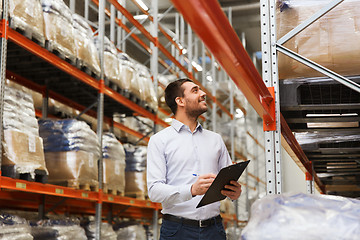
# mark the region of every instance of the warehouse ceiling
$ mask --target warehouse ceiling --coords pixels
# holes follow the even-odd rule
[[[282,80],[280,85],[281,103],[281,111],[302,147],[309,160],[313,162],[314,169],[320,179],[327,189],[327,193],[337,195],[360,198],[360,130],[359,125],[360,103],[360,94],[328,78],[310,78],[300,79],[290,79]],[[227,15],[231,6],[232,12],[232,25],[244,45],[248,53],[260,70],[261,58],[254,58],[256,52],[261,52],[260,35],[260,5],[258,0],[220,0],[220,4]],[[149,66],[149,53],[129,36],[126,41],[126,52],[139,62]],[[165,28],[169,34],[173,36],[175,32],[175,23],[176,9],[172,8],[166,16],[165,14],[160,22],[161,26]],[[135,16],[144,15],[133,2],[136,0],[128,0],[125,7]],[[172,4],[169,0],[158,0],[159,15],[171,8]],[[76,12],[84,16],[84,0],[76,1]],[[96,23],[98,18],[96,10],[90,10],[89,17],[92,22]],[[134,29],[134,33],[146,44],[150,46],[149,41],[138,31]],[[166,47],[169,41],[159,32],[159,42]],[[150,31],[150,24],[148,19],[138,20]],[[184,42],[182,44],[186,49],[187,41],[187,31],[185,26]],[[110,36],[109,19],[107,19],[106,35]],[[152,0],[142,0],[150,8]],[[353,80],[360,83],[359,77],[352,76]],[[133,28],[132,23],[126,22],[129,29]],[[158,67],[160,73],[165,70],[162,66]],[[200,41],[193,41],[198,43],[198,49],[201,49]],[[159,53],[161,58],[167,60],[163,54]],[[110,9],[111,5],[107,4],[106,8]],[[201,52],[196,55],[201,57]],[[65,0],[68,4],[69,0]]]

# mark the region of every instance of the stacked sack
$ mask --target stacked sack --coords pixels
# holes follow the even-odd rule
[[[45,25],[45,37],[49,42],[51,50],[52,49],[62,53],[65,57],[71,59],[75,59],[76,53],[75,43],[74,38],[74,32],[72,14],[71,10],[67,6],[62,0],[41,0]]]
[[[125,181],[125,195],[129,196],[143,199],[147,196],[146,179],[146,170],[147,146],[135,146],[128,144],[124,144],[124,147],[126,155]]]
[[[39,0],[9,0],[9,13],[11,20],[10,26],[14,28],[19,28],[26,31],[31,31],[32,36],[37,36],[38,40],[42,40],[44,43],[44,22],[42,8]]]
[[[20,90],[5,86],[4,97],[3,128],[3,137],[2,142],[3,150],[2,165],[1,167],[4,175],[17,178],[19,174],[29,173],[34,180],[37,174],[48,175],[45,165],[43,146],[43,141],[39,136],[39,132],[33,102],[31,95]]]
[[[88,240],[85,234],[85,230],[80,226],[80,222],[77,220],[66,219],[64,220],[55,220],[52,219],[48,220],[42,220],[33,225],[31,229],[31,233],[34,240],[52,240],[65,239]]]
[[[111,82],[117,86],[121,87],[121,83],[119,69],[119,62],[117,56],[117,50],[114,44],[106,37],[104,37],[104,74],[107,79]],[[93,40],[98,50],[100,51],[100,41],[99,36],[95,36]]]
[[[117,235],[110,224],[108,223],[102,222],[101,224],[101,228],[100,239],[105,240],[117,240]],[[96,225],[94,221],[83,221],[81,225],[82,225],[85,230],[86,234],[88,240],[95,240],[96,238],[95,234],[96,230]]]
[[[141,94],[140,99],[144,101],[145,102],[147,106],[156,111],[157,111],[158,105],[158,100],[156,94],[154,85],[152,81],[150,73],[146,67],[138,63],[137,68],[137,76],[139,84]]]
[[[100,75],[100,66],[99,55],[96,47],[93,41],[93,34],[92,30],[89,25],[84,18],[77,14],[73,14],[73,18],[74,36],[76,48],[76,56],[79,62],[79,67],[86,67],[92,70],[95,74]]]
[[[39,125],[40,135],[44,141],[44,147],[46,164],[49,170],[49,182],[76,188],[84,186],[86,191],[87,186],[97,189],[98,185],[98,171],[97,162],[100,156],[100,148],[97,136],[85,122],[79,121],[74,119],[58,120],[52,120],[40,120]]]
[[[103,155],[103,180],[104,184],[103,188],[105,193],[110,193],[109,190],[112,190],[112,194],[117,195],[124,193],[125,187],[125,153],[124,149],[122,145],[116,138],[113,133],[104,133],[102,141]]]
[[[1,213],[3,214],[0,214],[0,240],[33,240],[30,227],[27,221],[24,219],[17,216],[5,213]]]
[[[117,235],[117,239],[120,240],[144,240],[148,239],[146,233],[144,226],[135,222],[122,222],[119,224],[117,224],[113,226],[113,228],[115,231]]]
[[[134,65],[130,57],[125,53],[118,53],[117,58],[118,56],[119,66],[120,76],[121,82],[121,86],[120,86],[125,92],[126,93],[134,91],[136,89],[135,93],[139,87],[138,80],[137,82],[135,70],[133,65]]]

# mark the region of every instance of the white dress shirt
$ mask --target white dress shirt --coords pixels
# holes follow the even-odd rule
[[[215,216],[220,213],[220,203],[218,202],[207,205],[200,208],[195,208],[203,196],[191,196],[191,185],[194,184],[197,178],[194,174],[199,175],[210,173],[216,174],[224,167],[232,163],[228,152],[220,135],[202,128],[201,124],[198,124],[193,134],[188,126],[174,119],[170,126],[154,135],[150,139],[148,146],[147,159],[147,178],[148,194],[151,201],[162,203],[162,214],[170,214],[181,217],[198,220],[204,220]]]

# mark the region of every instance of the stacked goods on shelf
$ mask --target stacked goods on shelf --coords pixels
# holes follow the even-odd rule
[[[120,240],[144,240],[148,239],[143,225],[137,224],[133,222],[123,222],[119,224],[115,224],[113,227],[117,235],[117,239]]]
[[[113,133],[104,133],[102,141],[103,155],[103,183],[104,181],[103,190],[106,193],[110,193],[116,195],[123,195],[125,190],[125,153],[124,149],[122,145],[116,138]]]
[[[119,66],[121,82],[121,86],[120,86],[124,91],[125,94],[132,92],[132,88],[136,88],[137,85],[138,87],[138,83],[136,79],[135,70],[133,66],[134,65],[130,58],[127,54],[123,53],[118,53],[117,57],[118,57],[119,62]]]
[[[320,18],[284,44],[285,47],[313,61],[342,75],[358,75],[360,72],[360,48],[359,44],[360,38],[359,23],[360,15],[359,0],[349,0],[340,4]],[[293,1],[283,1],[279,2],[277,10],[277,37],[279,39],[298,25],[306,20],[323,7],[329,3],[325,0],[316,1],[312,0],[295,0]],[[319,73],[300,63],[279,53],[278,63],[279,73],[279,79],[302,77],[306,77],[323,76]]]
[[[235,214],[235,207],[234,203],[229,199],[227,198],[221,201],[220,202],[220,210],[221,212],[226,214],[231,215]]]
[[[41,0],[45,25],[45,37],[48,42],[47,46],[48,50],[60,55],[61,58],[69,60],[73,63],[75,63],[76,55],[75,43],[74,38],[74,31],[72,15],[71,11],[62,0]]]
[[[84,229],[80,225],[79,220],[62,219],[64,220],[43,220],[39,221],[31,227],[31,233],[34,240],[49,240],[66,239],[87,240],[86,234]]]
[[[49,171],[49,182],[78,189],[91,190],[97,190],[98,186],[98,171],[97,162],[100,156],[100,148],[97,136],[85,122],[79,121],[74,119],[58,120],[39,120],[39,125],[40,135],[44,141],[45,160]]]
[[[92,30],[89,25],[84,18],[77,14],[73,14],[73,18],[74,36],[76,48],[76,55],[78,62],[78,68],[85,68],[89,70],[89,74],[93,73],[97,76],[101,75],[100,74],[100,70],[99,55],[96,47],[93,40],[93,34]]]
[[[117,235],[110,224],[108,223],[102,222],[101,225],[101,234],[100,238],[103,240],[118,240]],[[86,221],[82,222],[82,224],[83,228],[84,227],[86,234],[88,240],[95,240],[96,238],[95,233],[96,229],[96,225],[94,221]]]
[[[123,114],[114,114],[113,120],[124,125],[129,128],[138,132],[145,136],[151,135],[150,134],[152,130],[153,122],[153,121],[147,118],[146,118],[139,116],[127,116]],[[135,143],[140,139],[128,133],[122,131],[118,129],[114,129],[115,134],[121,138],[122,142]],[[145,142],[143,145],[146,144]]]
[[[2,144],[3,150],[1,171],[2,170],[2,175],[14,178],[21,178],[27,180],[35,180],[41,182],[46,182],[48,173],[45,164],[43,148],[43,142],[39,135],[39,131],[32,99],[30,94],[24,92],[5,85],[4,98],[3,127],[3,135]]]
[[[106,78],[110,81],[109,83],[112,88],[116,88],[113,90],[117,90],[116,86],[121,88],[121,82],[119,70],[119,61],[117,57],[117,50],[114,44],[106,37],[104,37],[104,74]],[[100,43],[99,36],[95,36],[94,38],[94,42],[98,50],[100,50]]]
[[[148,70],[145,66],[138,64],[137,67],[137,76],[139,83],[140,90],[141,94],[140,99],[144,101],[145,102],[145,106],[149,107],[155,111],[157,111],[158,107],[158,101],[155,90],[154,85],[151,79],[151,76]]]
[[[9,3],[10,27],[14,29],[18,29],[25,33],[23,34],[31,39],[35,39],[36,40],[43,45],[45,43],[44,30],[44,23],[43,14],[40,2],[37,0],[10,0]]]
[[[292,239],[358,239],[360,235],[360,200],[337,196],[297,193],[299,194],[291,194],[269,195],[255,201],[251,208],[251,216],[247,225],[242,232],[242,239],[280,239],[278,240]]]
[[[17,216],[5,213],[1,213],[3,214],[0,214],[0,239],[7,240],[33,240],[33,238],[31,234],[31,229],[29,223],[24,219]]]
[[[147,196],[146,181],[146,170],[147,146],[135,146],[128,144],[124,144],[124,147],[126,155],[125,181],[125,195],[128,196],[143,199]]]

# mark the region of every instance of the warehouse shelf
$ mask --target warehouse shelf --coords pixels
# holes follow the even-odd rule
[[[191,2],[192,7],[189,7],[189,2],[185,1],[173,0],[174,5],[192,27],[193,29],[203,41],[214,55],[221,65],[242,92],[252,106],[263,119],[265,125],[274,124],[275,118],[273,111],[271,107],[275,102],[271,93],[265,85],[240,41],[220,7],[217,1],[213,0],[204,2],[197,0]],[[288,151],[292,152],[301,163],[302,168],[309,172],[313,172],[308,159],[299,145],[283,117],[281,117],[281,134],[286,141],[282,141],[283,147]],[[324,186],[315,175],[315,181],[319,190],[325,192]]]
[[[148,200],[144,200],[127,197],[106,194],[101,191],[97,192],[78,189],[74,189],[50,184],[46,184],[35,182],[31,182],[19,179],[14,179],[2,176],[0,178],[0,203],[3,206],[37,210],[42,202],[42,196],[46,196],[46,203],[49,209],[50,208],[66,197],[66,203],[56,207],[54,210],[63,212],[95,214],[95,202],[102,202],[114,205],[119,205],[114,207],[115,210],[120,208],[125,211],[120,216],[128,216],[127,211],[124,207],[129,208],[140,208],[137,210],[132,210],[138,214],[138,218],[142,218],[146,216],[150,219],[152,218],[153,210],[157,210],[161,209],[161,205],[158,203],[154,203]],[[148,210],[148,215],[140,213],[146,213]]]
[[[7,63],[7,69],[42,85],[46,85],[50,89],[57,92],[60,95],[67,97],[80,104],[85,106],[89,106],[97,100],[97,95],[100,90],[104,92],[105,96],[105,108],[104,115],[111,118],[114,112],[120,112],[128,114],[138,113],[164,126],[168,125],[151,112],[106,86],[102,86],[103,82],[96,79],[90,76],[64,60],[33,42],[14,30],[7,27],[7,35],[9,40],[8,44]],[[4,27],[0,25],[1,30]]]

